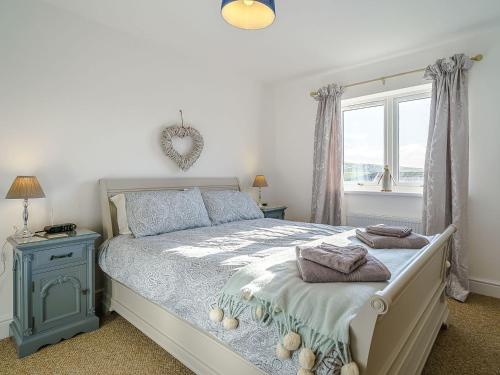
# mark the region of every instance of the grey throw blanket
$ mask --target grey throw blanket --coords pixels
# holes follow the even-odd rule
[[[366,232],[372,234],[385,236],[400,237],[400,238],[409,236],[412,232],[411,228],[404,226],[389,226],[382,224],[378,224],[376,225],[366,226]]]
[[[389,280],[391,276],[391,274],[387,267],[375,257],[370,255],[366,255],[366,263],[349,274],[343,273],[306,259],[302,255],[301,247],[296,247],[297,265],[300,275],[303,281],[310,283],[348,282],[381,282]]]
[[[402,238],[378,235],[368,233],[364,230],[360,229],[356,229],[356,237],[363,242],[369,246],[373,248],[383,249],[381,248],[389,249],[393,248],[402,249],[419,249],[429,244],[428,239],[423,236],[413,233],[407,236]]]
[[[367,262],[366,258],[367,250],[362,246],[357,245],[351,246],[345,246],[341,247],[326,243],[322,243],[321,245],[312,247],[305,246],[300,248],[300,251],[303,258],[340,272],[348,274]]]

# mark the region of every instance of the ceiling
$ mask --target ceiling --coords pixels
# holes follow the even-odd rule
[[[500,23],[500,1],[494,0],[276,0],[277,18],[272,26],[263,30],[252,31],[236,29],[226,24],[220,15],[220,0],[44,0],[54,5],[117,30],[157,43],[159,47],[188,59],[196,59],[209,66],[222,66],[231,71],[242,73],[259,80],[277,80],[327,69],[334,69],[381,58],[437,43],[477,29]]]

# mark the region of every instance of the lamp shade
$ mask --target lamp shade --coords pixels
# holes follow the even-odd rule
[[[255,178],[252,186],[255,187],[267,187],[268,185],[268,184],[264,175],[257,175]]]
[[[260,29],[267,27],[273,23],[275,19],[275,7],[274,0],[223,0],[221,10],[222,16],[226,22],[238,28],[251,30]]]
[[[46,197],[36,177],[34,176],[18,176],[14,181],[11,186],[6,196],[6,199],[23,199],[42,198]]]

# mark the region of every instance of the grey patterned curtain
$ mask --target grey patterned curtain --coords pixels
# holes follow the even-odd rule
[[[467,215],[469,154],[468,103],[468,71],[472,65],[472,61],[463,54],[458,54],[450,58],[441,59],[426,68],[425,77],[433,80],[431,112],[425,166],[423,200],[423,225],[425,234],[429,235],[441,232],[451,223],[457,224],[458,230],[453,237],[450,256],[451,270],[447,288],[448,295],[460,301],[465,301],[469,292],[465,234]]]
[[[332,84],[319,90],[315,98],[318,102],[314,141],[313,181],[311,222],[335,225],[341,225],[341,210],[343,195],[343,131],[341,123],[341,109],[340,105],[343,88],[334,84]]]

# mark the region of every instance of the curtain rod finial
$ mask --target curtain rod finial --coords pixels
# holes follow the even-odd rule
[[[483,60],[484,56],[482,54],[478,54],[476,55],[471,57],[471,60],[478,61],[479,61]]]

